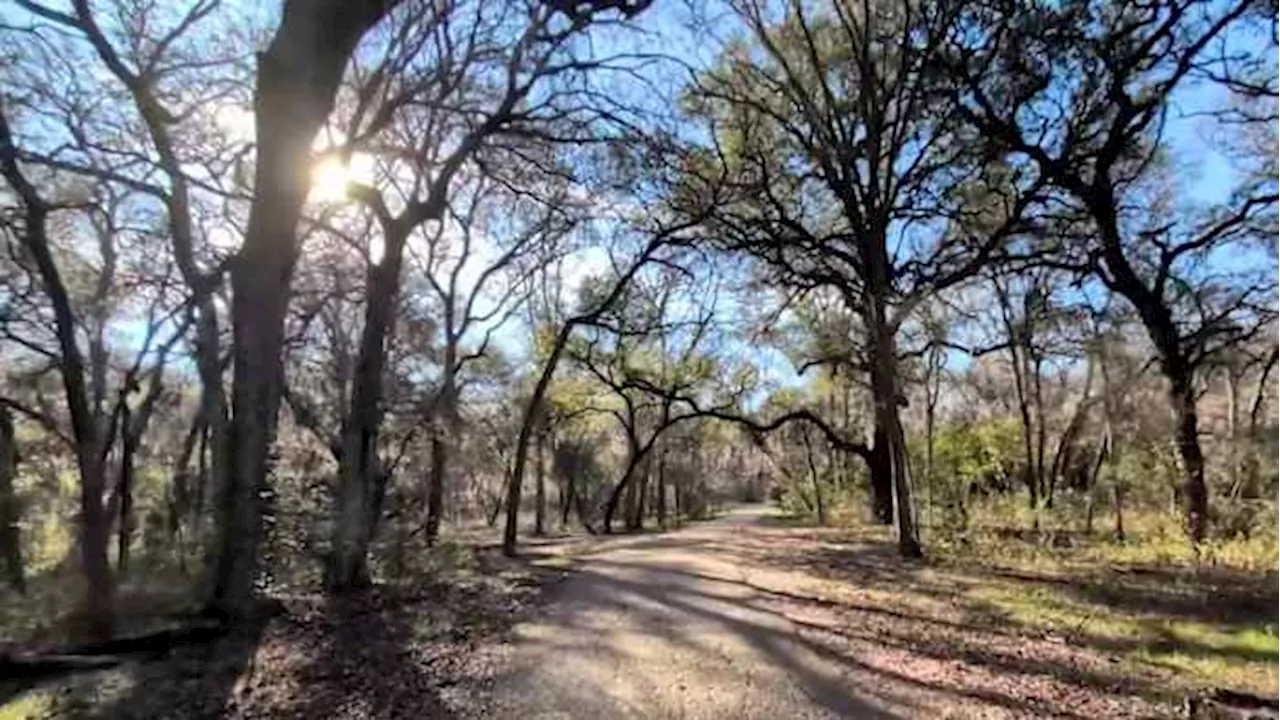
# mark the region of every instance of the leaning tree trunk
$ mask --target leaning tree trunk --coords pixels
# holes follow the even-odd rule
[[[1185,351],[1179,329],[1164,298],[1148,287],[1138,275],[1125,255],[1120,236],[1118,215],[1114,203],[1098,202],[1093,207],[1103,245],[1103,258],[1115,289],[1134,305],[1159,356],[1162,371],[1170,385],[1170,398],[1176,421],[1175,439],[1182,462],[1183,481],[1182,490],[1186,505],[1187,529],[1192,542],[1198,546],[1205,538],[1209,519],[1208,496],[1204,474],[1204,459],[1199,440],[1198,421],[1193,380],[1195,368]],[[1114,189],[1104,185],[1097,194],[1101,198],[1114,197]]]
[[[605,534],[611,534],[613,521],[625,493],[628,499],[627,506],[630,510],[630,493],[641,462],[645,459],[648,448],[637,448],[633,442],[631,456],[622,478],[612,491],[606,504],[604,519],[604,530]]]
[[[271,454],[282,391],[281,353],[291,280],[298,252],[295,230],[309,188],[312,140],[329,115],[347,63],[361,37],[395,5],[385,0],[288,0],[277,33],[265,52],[259,53],[255,103],[257,161],[254,192],[243,245],[231,270],[234,371],[228,446],[227,474],[216,511],[218,539],[210,584],[209,608],[219,614],[241,617],[252,613],[263,526],[262,500],[271,466]]]
[[[545,536],[546,490],[545,467],[545,452],[546,432],[544,427],[537,434],[535,446],[535,519],[534,536]]]
[[[86,632],[93,639],[105,639],[113,633],[113,604],[114,590],[107,554],[109,527],[103,503],[105,484],[105,466],[103,460],[111,440],[104,437],[98,415],[90,406],[83,354],[77,340],[77,325],[70,296],[52,252],[47,232],[48,217],[52,209],[21,171],[7,118],[0,111],[0,172],[23,204],[24,215],[20,237],[36,266],[44,293],[53,309],[55,334],[59,348],[58,367],[71,426],[80,481],[79,545],[81,565],[86,581],[82,612]]]
[[[6,405],[0,403],[0,561],[3,561],[8,582],[16,592],[25,593],[25,579],[20,536],[18,524],[21,512],[14,488],[17,465],[17,452],[14,428],[11,412]]]
[[[506,514],[503,538],[503,553],[508,556],[515,556],[518,527],[518,517],[528,446],[534,424],[539,416],[544,398],[575,324],[569,321],[560,329],[550,354],[544,363],[542,372],[526,407],[517,439],[511,476],[508,483],[505,504]]]

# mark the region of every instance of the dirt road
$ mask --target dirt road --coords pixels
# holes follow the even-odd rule
[[[995,628],[974,628],[945,613],[876,605],[850,586],[834,594],[830,582],[778,561],[791,545],[797,554],[823,551],[821,536],[780,526],[770,509],[750,507],[734,510],[722,518],[668,534],[607,540],[591,552],[575,555],[538,621],[517,627],[511,667],[495,681],[497,696],[488,716],[507,718],[814,718],[1153,717],[1171,710],[1138,697],[1139,687],[1118,675],[1106,675],[1108,661],[1054,640],[1019,638]],[[844,553],[868,552],[868,571],[892,577],[896,560],[874,548],[839,548]]]

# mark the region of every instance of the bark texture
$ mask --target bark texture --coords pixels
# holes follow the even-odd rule
[[[7,406],[0,404],[0,559],[3,563],[7,581],[13,589],[20,593],[25,593],[25,578],[18,523],[22,512],[14,488],[18,458],[12,414]]]

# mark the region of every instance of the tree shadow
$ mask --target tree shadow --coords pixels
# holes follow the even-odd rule
[[[730,584],[749,589],[756,597],[741,601],[753,608],[779,616],[801,630],[833,635],[871,645],[892,648],[917,656],[984,667],[998,673],[1048,677],[1072,685],[1086,687],[1105,693],[1137,694],[1162,701],[1173,700],[1173,694],[1161,684],[1125,671],[1104,672],[1079,661],[1079,653],[1058,643],[1029,637],[993,624],[959,622],[908,611],[877,606],[846,599],[834,600],[810,596],[762,586],[752,582],[674,567],[662,566],[660,571],[715,583]],[[829,624],[813,622],[785,610],[786,606],[827,609],[834,620]],[[592,565],[625,569],[626,565],[597,558]],[[1135,641],[1122,649],[1131,651],[1143,645]]]
[[[32,691],[49,690],[53,710],[59,716],[94,718],[221,718],[238,680],[248,667],[261,640],[267,620],[263,619],[244,623],[220,632],[211,640],[175,644],[168,649],[125,660],[115,666],[52,679],[45,683],[31,687]]]
[[[895,718],[906,707],[910,717],[928,697],[956,702],[976,702],[1030,715],[1076,718],[1085,717],[1062,704],[936,676],[914,676],[905,669],[867,660],[848,641],[906,652],[918,656],[985,667],[993,673],[1041,676],[1110,693],[1147,690],[1119,675],[1105,674],[1051,660],[1028,660],[1017,653],[956,643],[955,638],[929,643],[940,621],[904,613],[888,613],[893,620],[919,623],[911,632],[892,634],[877,625],[875,633],[849,634],[837,628],[805,621],[770,605],[779,601],[842,605],[758,587],[750,583],[667,564],[615,562],[605,558],[587,558],[567,571],[573,591],[554,601],[555,612],[545,621],[551,629],[526,642],[535,656],[554,657],[568,647],[587,654],[628,652],[628,648],[592,640],[600,634],[617,631],[608,625],[607,612],[622,611],[636,631],[681,651],[696,653],[712,667],[720,650],[713,638],[722,633],[750,647],[765,666],[777,668],[801,688],[808,703],[841,717]],[[585,707],[595,716],[659,716],[684,709],[628,706],[609,685],[592,686],[591,678],[575,675],[572,683],[536,672],[553,690],[543,688],[544,702],[554,707],[534,709],[579,712]],[[985,630],[956,626],[970,633]],[[592,656],[593,664],[607,661]]]
[[[1103,569],[1090,574],[1066,577],[1005,569],[988,569],[990,575],[1025,585],[1046,586],[1082,601],[1106,606],[1119,611],[1134,614],[1156,614],[1177,619],[1243,627],[1274,621],[1280,595],[1274,578],[1261,574],[1254,575],[1222,569],[1210,570],[1193,570],[1177,568],[1127,567],[1115,569]]]
[[[485,610],[494,603],[487,584],[463,591],[443,583],[425,583],[418,587],[380,586],[343,598],[296,594],[283,600],[283,611],[268,620],[238,626],[213,642],[178,647],[152,657],[125,662],[111,669],[81,673],[55,692],[53,708],[57,715],[88,718],[222,718],[226,717],[319,718],[451,718],[455,715],[441,693],[464,679],[469,669],[459,660],[477,640],[508,628],[511,620]],[[453,662],[460,667],[440,667]]]
[[[891,544],[860,539],[850,543],[838,533],[817,531],[793,539],[808,546],[800,553],[787,546],[787,538],[765,536],[764,541],[735,542],[720,549],[747,561],[784,570],[794,570],[859,588],[911,593],[965,608],[967,618],[980,625],[1012,622],[992,604],[975,601],[969,592],[984,587],[1004,587],[1014,594],[1046,589],[1058,600],[1096,606],[1100,613],[1130,617],[1206,623],[1232,630],[1254,629],[1274,623],[1280,596],[1273,573],[1244,573],[1227,569],[1135,566],[1077,569],[1056,574],[990,566],[981,562],[912,560],[899,558]],[[1179,650],[1260,660],[1267,659],[1249,649],[1198,647],[1192,642],[1179,642]],[[1089,640],[1101,650],[1135,650],[1134,644],[1120,639],[1076,633],[1075,638]]]

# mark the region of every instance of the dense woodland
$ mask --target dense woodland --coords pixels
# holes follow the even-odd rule
[[[1274,4],[1244,0],[1004,0],[771,2],[384,0],[121,2],[14,0],[0,7],[0,541],[7,607],[35,606],[40,588],[61,587],[51,614],[72,639],[112,638],[133,593],[161,584],[222,619],[252,616],[261,598],[288,588],[336,594],[422,577],[440,546],[482,538],[514,556],[529,536],[671,529],[734,503],[769,501],[820,524],[889,525],[903,557],[982,551],[993,538],[1068,551],[1101,542],[1118,551],[1155,547],[1170,558],[1275,571],[1277,472],[1277,18]]]

